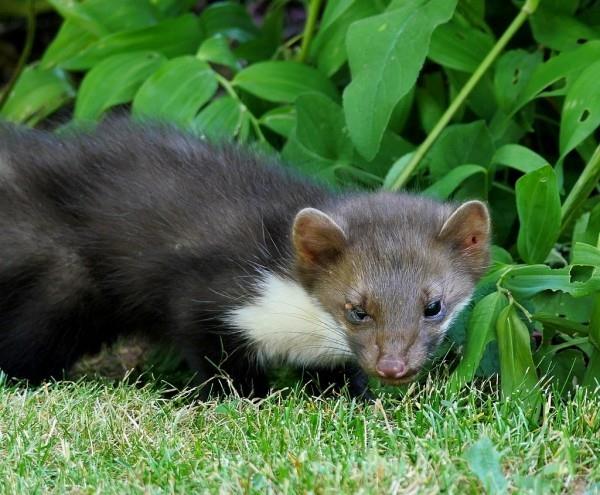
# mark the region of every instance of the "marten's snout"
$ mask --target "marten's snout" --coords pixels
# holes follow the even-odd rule
[[[387,356],[383,356],[378,361],[376,365],[376,370],[379,376],[383,378],[395,380],[406,376],[408,372],[408,367],[403,359]]]

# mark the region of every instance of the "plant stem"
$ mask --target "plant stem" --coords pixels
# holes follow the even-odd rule
[[[600,180],[600,144],[595,150],[592,156],[562,205],[561,214],[561,231],[564,230],[580,207],[597,185]]]
[[[308,54],[309,47],[312,40],[317,18],[321,8],[322,0],[310,0],[307,18],[302,37],[302,41],[300,51],[297,60],[299,62],[304,62]]]
[[[218,73],[214,73],[219,83],[231,97],[238,101],[239,104],[242,105],[244,110],[248,112],[249,118],[255,132],[260,141],[265,142],[267,141],[265,137],[260,128],[260,124],[258,120],[243,103],[239,97],[230,81]]]
[[[391,191],[396,191],[405,185],[435,141],[464,102],[485,73],[496,59],[513,36],[526,20],[530,14],[534,12],[540,0],[527,0],[518,14],[463,87],[429,134],[416,151],[410,161],[391,186]]]
[[[25,45],[18,61],[17,66],[13,74],[0,98],[0,112],[7,101],[9,96],[13,89],[23,70],[31,52],[35,35],[36,24],[35,5],[35,0],[29,0],[27,14],[27,28]]]

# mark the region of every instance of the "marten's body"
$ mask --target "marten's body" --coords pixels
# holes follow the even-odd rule
[[[375,194],[340,196],[287,172],[280,164],[263,164],[265,159],[233,147],[212,146],[173,129],[113,121],[100,126],[95,132],[58,138],[51,134],[5,126],[0,128],[0,368],[10,376],[38,380],[59,375],[79,357],[122,334],[136,330],[174,343],[202,381],[218,371],[227,373],[240,390],[261,393],[267,388],[262,371],[275,360],[302,366],[333,367],[356,361],[367,372],[396,383],[414,374],[440,339],[450,320],[470,296],[473,285],[487,261],[488,218],[484,206],[475,201],[456,208],[407,195]],[[444,315],[419,323],[424,307],[442,298]]]

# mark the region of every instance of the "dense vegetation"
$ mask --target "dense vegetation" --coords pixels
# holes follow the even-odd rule
[[[318,493],[447,491],[451,493],[501,493],[594,492],[599,489],[600,271],[600,2],[596,0],[555,0],[500,2],[477,0],[337,0],[214,2],[191,0],[1,0],[0,27],[11,36],[9,43],[0,41],[0,119],[67,132],[72,125],[90,125],[118,106],[136,117],[165,119],[208,139],[231,139],[282,154],[286,163],[335,187],[406,189],[443,199],[481,198],[490,204],[494,226],[494,260],[470,307],[454,325],[446,350],[451,376],[446,381],[446,370],[372,406],[349,401],[307,398],[300,390],[279,392],[259,403],[235,399],[195,404],[185,394],[166,400],[160,390],[123,383],[108,387],[97,381],[55,384],[32,389],[0,381],[0,475],[6,492],[125,492]]]

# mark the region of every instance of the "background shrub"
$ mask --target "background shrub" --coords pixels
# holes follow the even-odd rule
[[[8,83],[0,110],[1,118],[29,125],[41,125],[68,114],[71,122],[96,122],[111,108],[125,105],[134,117],[163,118],[209,139],[231,139],[279,152],[288,164],[334,186],[415,190],[440,199],[480,198],[490,203],[494,225],[494,261],[487,275],[479,285],[472,306],[453,327],[451,337],[460,360],[452,378],[454,385],[500,371],[503,394],[518,392],[533,404],[539,404],[539,379],[555,380],[566,393],[576,384],[596,386],[600,377],[600,154],[598,130],[600,123],[600,2],[591,0],[549,0],[508,3],[477,0],[355,0],[291,2],[215,2],[208,5],[192,0],[54,0],[33,2],[14,0],[2,2],[0,15],[26,18],[27,39],[21,59],[29,58],[37,16],[53,8],[64,20],[39,57],[24,67],[4,67],[5,72],[20,74],[15,84]]]

